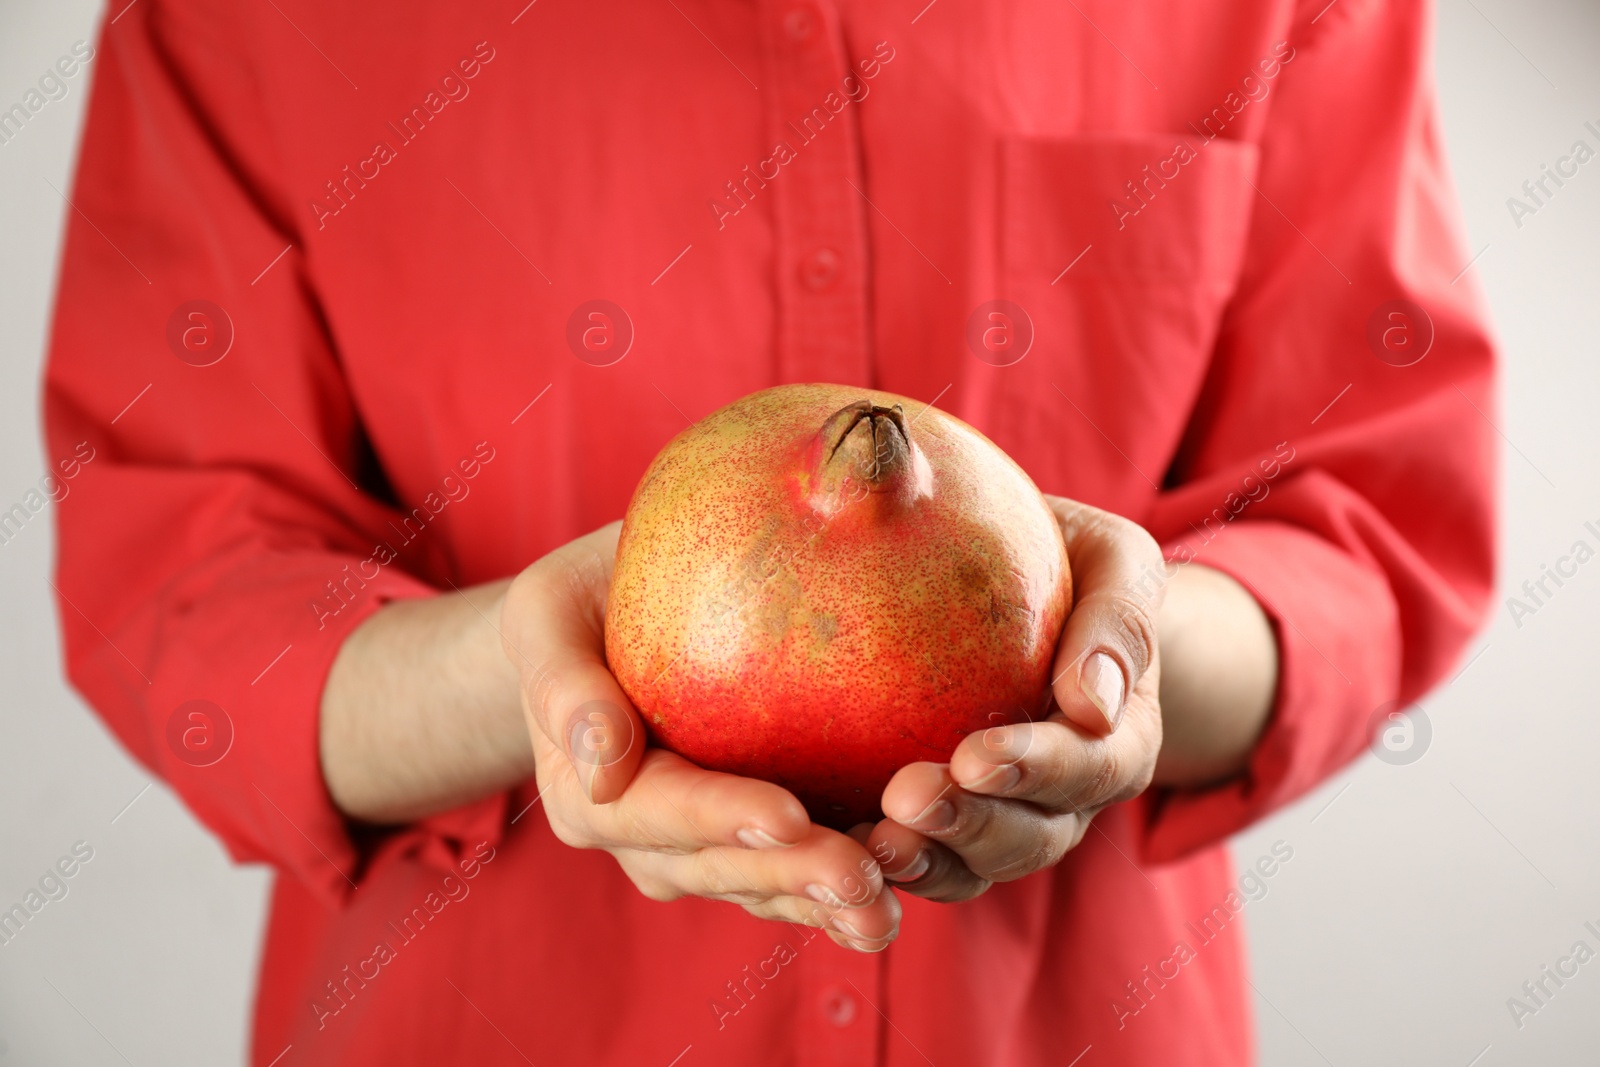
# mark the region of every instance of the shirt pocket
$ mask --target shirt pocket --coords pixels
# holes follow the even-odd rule
[[[1132,513],[1161,480],[1188,425],[1211,359],[1224,309],[1238,282],[1254,203],[1258,149],[1252,144],[1166,134],[1061,136],[1003,135],[998,146],[995,262],[999,296],[1027,314],[1033,350],[1005,376],[987,376],[980,384],[978,405],[1051,428],[1052,447],[1019,457],[1040,482],[1065,487],[1071,495]]]
[[[1000,259],[1011,283],[1030,278],[1056,284],[1069,278],[1103,278],[1171,286],[1225,296],[1238,276],[1251,211],[1258,151],[1255,145],[1243,142],[1162,135],[1109,135],[1054,138],[1011,136],[1000,141]]]

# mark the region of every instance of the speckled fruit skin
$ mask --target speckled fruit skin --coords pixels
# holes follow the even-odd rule
[[[880,818],[881,793],[896,769],[918,760],[946,762],[962,737],[981,728],[1040,717],[1047,707],[1052,654],[1070,605],[1070,576],[1059,524],[1027,475],[996,446],[963,422],[924,404],[891,394],[833,384],[779,386],[740,399],[684,431],[658,454],[635,492],[621,532],[604,625],[608,663],[658,743],[707,768],[768,780],[792,790],[818,823],[843,828]]]

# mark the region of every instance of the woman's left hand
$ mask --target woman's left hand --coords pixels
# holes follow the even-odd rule
[[[963,901],[980,895],[994,882],[1014,880],[1054,864],[1081,841],[1093,816],[1110,804],[1137,796],[1150,784],[1162,743],[1157,622],[1168,574],[1159,546],[1143,528],[1125,519],[1060,497],[1046,497],[1062,526],[1073,580],[1074,604],[1057,647],[1052,688],[1056,707],[1045,721],[992,728],[966,737],[947,764],[915,763],[899,770],[881,798],[886,820],[852,832],[879,860],[887,879],[903,891],[937,901]]]

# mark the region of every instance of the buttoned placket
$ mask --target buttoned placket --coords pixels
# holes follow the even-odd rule
[[[805,938],[790,972],[800,985],[793,1026],[796,1067],[879,1067],[886,1023],[883,991],[888,951],[874,954],[862,953],[837,946],[822,932],[806,928]]]
[[[784,381],[826,381],[864,385],[872,384],[868,315],[868,246],[858,121],[845,79],[859,76],[856,57],[848,55],[835,6],[822,0],[763,0],[760,8],[766,67],[762,90],[767,138],[762,161],[741,175],[740,189],[771,199],[776,265],[776,346],[779,376]]]
[[[859,126],[844,79],[858,75],[857,58],[847,54],[836,8],[825,0],[759,0],[766,67],[762,92],[768,141],[763,154],[775,162],[757,167],[754,182],[744,174],[744,187],[758,196],[769,196],[775,236],[778,370],[782,381],[826,381],[864,385],[872,384],[867,284],[869,266]],[[818,932],[799,953],[796,976],[801,985],[795,1029],[796,1067],[876,1067],[884,1043],[883,988],[887,953],[868,954],[842,949]]]

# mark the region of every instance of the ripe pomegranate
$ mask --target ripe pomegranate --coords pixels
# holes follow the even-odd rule
[[[658,454],[634,494],[621,533],[604,626],[608,663],[657,742],[706,768],[769,780],[792,790],[816,822],[841,828],[881,818],[880,795],[896,769],[916,760],[947,761],[961,737],[985,727],[1040,718],[1047,708],[1053,650],[1070,604],[1070,576],[1059,524],[1027,475],[996,446],[957,418],[900,396],[834,384],[779,386],[742,398],[685,430]]]

